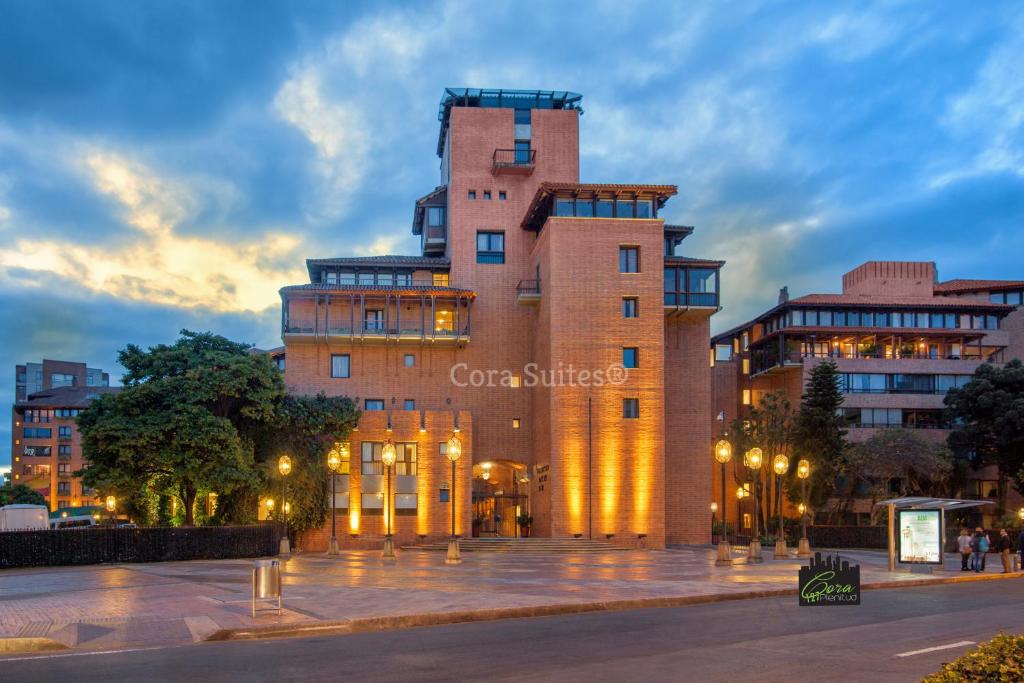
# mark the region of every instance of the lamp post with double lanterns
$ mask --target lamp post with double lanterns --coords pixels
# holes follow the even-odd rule
[[[460,551],[458,539],[456,532],[456,462],[461,457],[462,451],[461,439],[454,433],[446,444],[445,456],[450,461],[451,467],[450,501],[451,509],[451,534],[448,545],[445,563],[451,565],[461,563]]]
[[[384,503],[384,510],[386,518],[386,535],[384,541],[382,560],[389,562],[396,560],[391,530],[391,468],[395,464],[397,457],[397,451],[393,442],[389,440],[382,446],[381,456],[381,460],[386,472],[386,495]]]
[[[801,536],[798,546],[798,557],[805,558],[811,555],[809,543],[807,536],[807,480],[810,474],[810,462],[804,458],[798,461],[797,470],[797,475],[801,482],[801,497],[802,501],[800,506],[801,526]]]
[[[763,461],[763,454],[761,448],[753,447],[744,454],[744,464],[750,471],[752,482],[753,509],[751,538],[748,549],[748,563],[762,563],[759,521],[759,511],[760,499],[759,495],[760,477],[760,471]]]
[[[784,475],[788,472],[789,466],[789,458],[783,454],[778,454],[773,459],[773,467],[776,477],[776,487],[778,498],[778,537],[776,543],[774,554],[774,559],[788,559],[788,549],[786,543],[785,536],[783,512],[784,502]]]
[[[726,467],[732,456],[732,445],[727,439],[721,439],[715,445],[714,457],[721,467],[721,511],[722,534],[719,540],[717,552],[716,566],[726,566],[732,564],[731,549],[728,538],[727,516],[726,481]]]
[[[279,544],[279,554],[286,555],[290,554],[290,543],[288,535],[288,513],[290,509],[288,502],[287,477],[292,472],[292,463],[289,455],[281,455],[277,464],[279,472],[282,478],[282,509],[284,533]]]
[[[348,459],[349,455],[349,444],[346,442],[339,442],[334,444],[327,457],[327,465],[331,472],[331,495],[330,499],[331,525],[331,536],[328,555],[339,555],[338,543],[336,535],[336,478],[343,461]]]

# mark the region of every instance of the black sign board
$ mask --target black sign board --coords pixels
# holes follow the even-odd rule
[[[816,553],[808,566],[799,568],[799,606],[825,606],[860,605],[860,565],[851,566],[848,561],[840,559],[839,555],[827,556],[823,561],[821,553]]]

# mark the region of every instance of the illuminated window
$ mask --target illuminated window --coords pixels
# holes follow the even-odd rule
[[[433,273],[432,280],[433,286],[438,287],[449,287],[449,273],[445,272],[443,273]]]
[[[520,376],[516,375],[512,375],[510,379],[510,386],[513,388],[519,388],[521,385],[521,380]]]
[[[742,393],[742,401],[743,405],[751,405],[751,390],[745,388]]]
[[[742,359],[742,370],[743,374],[750,374],[750,360],[746,358]]]
[[[512,428],[515,429],[519,429],[520,427],[520,418],[513,418],[512,421]]]
[[[715,367],[715,352],[712,348],[709,352],[710,365],[711,369]]]
[[[743,528],[750,528],[752,523],[751,513],[743,513]]]

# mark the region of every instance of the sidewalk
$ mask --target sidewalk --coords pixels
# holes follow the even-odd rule
[[[350,551],[336,557],[298,554],[283,562],[284,613],[265,612],[250,616],[251,560],[205,561],[0,571],[0,652],[7,650],[38,648],[40,643],[92,650],[171,645],[214,639],[330,632],[348,632],[476,620],[648,606],[664,606],[795,593],[800,561],[794,558],[747,566],[739,554],[733,568],[714,567],[714,549],[687,548],[662,551],[617,551],[605,553],[543,554],[464,553],[462,565],[445,566],[441,552],[404,551],[393,566],[382,565],[378,551]],[[860,565],[864,588],[896,587],[928,582],[1002,578],[998,560],[989,563],[987,574],[960,573],[958,556],[947,557],[948,572],[932,575],[904,572],[888,575],[883,552],[843,551],[841,555]]]

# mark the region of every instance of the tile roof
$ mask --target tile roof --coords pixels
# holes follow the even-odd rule
[[[719,267],[724,266],[726,262],[721,260],[708,259],[695,257],[681,256],[664,256],[665,263],[669,265],[676,264],[693,265],[697,266],[704,265],[711,267]]]
[[[26,400],[17,402],[17,406],[30,407],[85,407],[101,394],[118,393],[123,387],[77,387],[60,387],[41,391],[30,394]]]
[[[377,292],[392,294],[409,294],[413,295],[428,294],[459,294],[474,297],[476,293],[472,290],[452,287],[425,285],[389,285],[367,284],[340,284],[313,283],[309,284],[295,285],[283,287],[278,291],[282,294],[289,292]]]
[[[934,286],[935,293],[956,293],[963,292],[984,291],[996,289],[1015,288],[1019,288],[1024,287],[1024,281],[1004,280],[960,279],[955,279],[939,283]]]
[[[431,257],[407,255],[381,255],[379,256],[351,257],[342,257],[318,259],[306,259],[307,266],[329,266],[348,265],[357,266],[370,265],[375,266],[382,265],[409,266],[445,267],[450,265],[450,260],[446,257]]]
[[[655,194],[658,207],[662,207],[668,198],[677,194],[679,188],[675,185],[634,184],[588,183],[543,182],[539,186],[526,212],[521,225],[523,229],[539,231],[546,214],[543,214],[546,198],[559,191],[600,192],[626,192]]]
[[[940,296],[926,297],[918,297],[891,295],[835,294],[810,294],[798,298],[790,299],[787,304],[806,305],[823,305],[905,307],[949,308],[966,309],[973,309],[980,308],[1004,311],[1008,311],[1014,307],[1009,305],[949,298]]]

